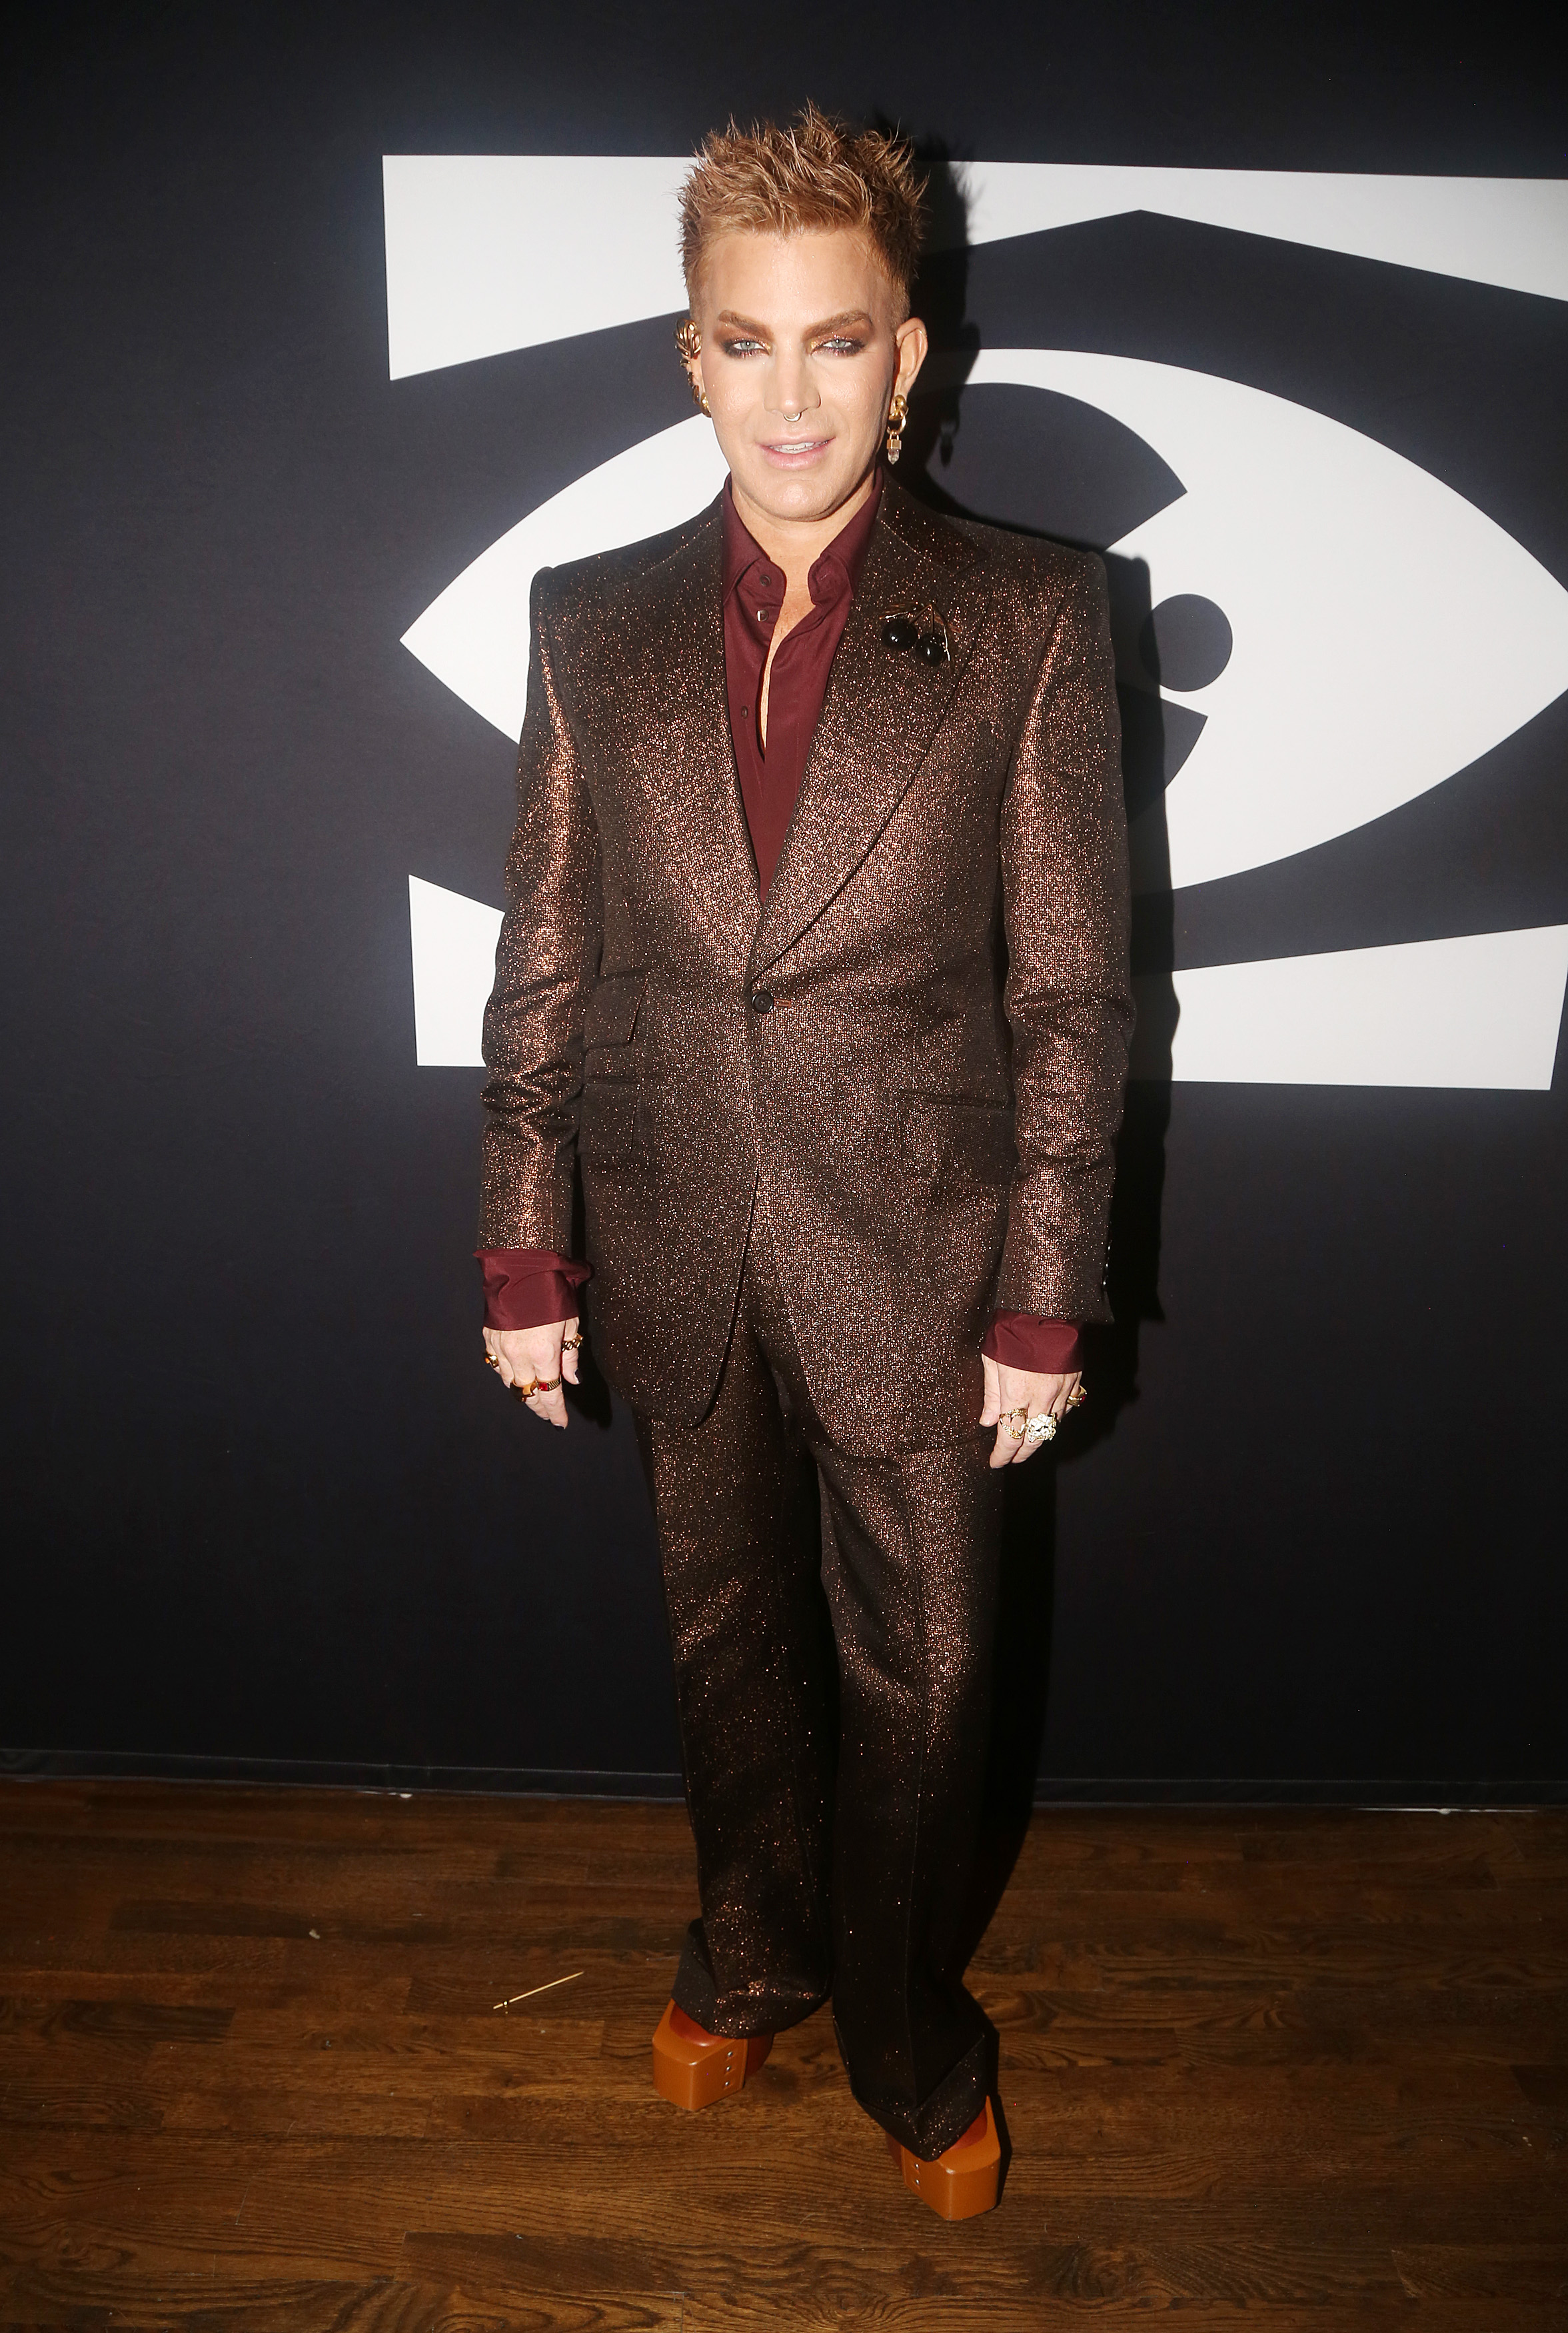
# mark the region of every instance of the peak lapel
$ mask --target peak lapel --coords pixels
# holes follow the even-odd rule
[[[751,961],[753,978],[779,958],[822,911],[864,859],[921,768],[978,635],[989,597],[970,570],[976,561],[966,539],[932,519],[889,481],[856,595],[836,657],[791,822],[765,903]],[[894,609],[929,606],[942,616],[949,630],[951,662],[929,667],[913,651],[892,651],[882,640],[883,619]]]
[[[754,938],[760,905],[758,878],[745,823],[729,722],[722,621],[722,522],[716,501],[690,537],[641,579],[631,600],[632,638],[627,641],[627,741],[630,757],[645,792],[664,848],[681,865],[710,928],[727,931],[743,965]]]

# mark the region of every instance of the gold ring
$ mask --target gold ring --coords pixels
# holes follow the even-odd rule
[[[585,1341],[580,1331],[575,1334],[564,1337],[562,1342],[562,1351],[575,1351],[580,1349]]]
[[[1067,1397],[1066,1407],[1070,1408],[1081,1406],[1088,1400],[1087,1390],[1081,1383],[1073,1389]]]
[[[531,1380],[525,1386],[514,1382],[509,1388],[520,1401],[526,1402],[540,1394],[551,1392],[560,1387],[561,1378],[558,1377],[549,1380]]]
[[[493,1369],[499,1369],[500,1364],[498,1358],[487,1350],[484,1356],[484,1365]]]
[[[1013,1438],[1023,1438],[1028,1417],[1028,1413],[1026,1407],[1020,1406],[1002,1413],[999,1419],[999,1426]]]

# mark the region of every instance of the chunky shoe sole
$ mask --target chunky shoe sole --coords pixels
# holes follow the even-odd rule
[[[690,2111],[705,2107],[737,2091],[761,2068],[772,2048],[772,2035],[734,2039],[710,2035],[671,2002],[667,2005],[653,2039],[653,2081],[659,2093],[675,2105]]]
[[[886,2136],[890,2154],[900,2166],[905,2185],[945,2220],[953,2221],[979,2215],[994,2208],[999,2200],[1001,2150],[991,2105],[988,2097],[981,2127],[972,2129],[932,2162],[923,2161],[890,2135]]]

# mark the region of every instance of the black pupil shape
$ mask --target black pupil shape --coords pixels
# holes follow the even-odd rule
[[[1146,669],[1162,686],[1183,693],[1205,687],[1225,671],[1233,649],[1233,635],[1228,618],[1215,602],[1199,594],[1179,594],[1159,603],[1145,619],[1140,635],[1140,651]]]

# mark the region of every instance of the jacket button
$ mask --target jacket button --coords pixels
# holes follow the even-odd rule
[[[759,988],[752,991],[749,1000],[752,1010],[760,1013],[765,1013],[772,1008],[774,1002],[773,994],[765,988]]]

